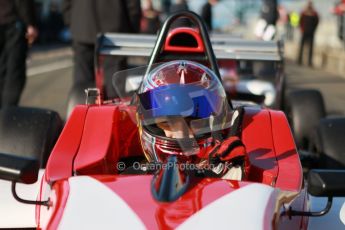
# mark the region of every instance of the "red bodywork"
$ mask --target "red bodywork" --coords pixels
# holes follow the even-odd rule
[[[51,183],[58,180],[65,179],[72,176],[72,172],[85,175],[94,174],[107,174],[117,173],[114,166],[119,158],[143,155],[139,140],[137,127],[135,123],[135,108],[132,106],[108,106],[78,106],[74,111],[64,129],[62,134],[57,143],[47,164],[45,180]],[[251,163],[251,172],[249,180],[258,182],[278,187],[284,190],[297,191],[301,190],[302,178],[302,172],[300,162],[286,118],[283,112],[267,110],[260,110],[252,108],[246,108],[243,123],[242,139],[246,147]],[[83,125],[71,125],[75,123],[83,123]]]
[[[201,179],[199,183],[176,201],[171,203],[165,203],[157,202],[152,196],[150,188],[152,175],[138,176],[131,176],[117,175],[116,165],[119,160],[129,157],[143,156],[136,120],[136,107],[125,101],[116,104],[82,105],[76,107],[67,122],[52,152],[47,164],[45,175],[39,197],[41,201],[50,196],[53,205],[49,208],[41,206],[37,207],[37,219],[39,227],[57,228],[65,207],[69,194],[68,178],[77,175],[89,175],[101,182],[117,194],[133,209],[148,229],[168,229],[177,227],[193,214],[223,195],[244,187],[255,182],[268,185],[286,192],[300,195],[295,196],[291,206],[298,210],[307,210],[306,192],[302,188],[303,175],[299,158],[286,117],[282,112],[251,107],[246,108],[243,117],[241,138],[246,148],[250,161],[250,171],[247,181],[232,181],[210,178]],[[164,51],[175,52],[204,52],[204,47],[196,30],[183,28],[177,31],[196,37],[197,46],[191,48],[171,46],[171,38],[174,34],[167,38]],[[306,229],[306,218],[293,216],[292,220],[287,221],[277,215],[274,223],[269,219],[265,219],[264,228],[277,225],[281,229]],[[103,72],[98,67],[96,81],[99,88],[103,90]]]
[[[143,219],[145,224],[148,228],[170,227],[175,227],[184,221],[185,216],[174,215],[169,212],[178,212],[180,206],[189,211],[188,217],[213,200],[227,193],[232,189],[245,186],[247,182],[236,182],[211,179],[204,179],[191,191],[184,195],[179,201],[172,204],[161,205],[153,199],[150,193],[150,186],[151,176],[137,176],[128,180],[128,176],[116,176],[116,163],[121,158],[142,155],[135,118],[135,107],[121,104],[120,105],[86,106],[79,106],[75,109],[65,127],[48,161],[44,180],[55,189],[56,197],[50,212],[52,216],[48,226],[57,226],[58,220],[62,215],[64,205],[68,196],[68,184],[65,180],[74,175],[92,175],[121,196]],[[302,189],[302,171],[299,159],[285,115],[278,111],[262,110],[251,108],[246,108],[244,113],[242,139],[245,145],[250,159],[251,167],[248,180],[250,182],[257,182],[269,185],[285,191],[300,193]],[[136,196],[145,197],[150,205],[145,205],[145,208],[136,203]],[[301,197],[294,206],[305,209],[305,194],[301,192]],[[295,217],[296,226],[302,226],[302,217]],[[206,188],[210,188],[210,184],[218,188],[210,189],[211,193],[200,192]],[[148,216],[161,216],[153,219]],[[126,177],[126,181],[120,179]],[[168,219],[173,216],[173,220]],[[228,182],[231,186],[226,185]]]

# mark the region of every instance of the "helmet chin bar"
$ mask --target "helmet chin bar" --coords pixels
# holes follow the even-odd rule
[[[149,162],[160,162],[167,157],[172,155],[188,157],[197,157],[194,159],[200,159],[204,158],[207,152],[212,148],[213,140],[210,133],[202,135],[192,138],[186,138],[176,139],[167,137],[160,135],[156,135],[152,129],[160,129],[156,127],[150,127],[144,126],[141,129],[141,134],[140,136],[143,149],[145,153],[146,157]]]
[[[220,114],[216,116],[213,115],[209,118],[188,121],[190,126],[203,127],[195,133],[193,138],[185,138],[177,139],[164,136],[163,130],[159,128],[153,121],[146,124],[140,123],[145,121],[139,119],[140,135],[141,141],[146,157],[149,162],[160,162],[170,155],[178,155],[188,157],[195,156],[194,160],[201,160],[208,157],[208,153],[214,145],[216,141],[221,141],[226,131],[228,132],[231,125],[231,117],[226,111],[224,114]]]

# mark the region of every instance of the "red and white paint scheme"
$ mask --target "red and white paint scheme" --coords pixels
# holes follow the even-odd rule
[[[246,107],[243,114],[241,138],[246,146],[250,161],[250,169],[248,177],[245,181],[237,181],[218,178],[201,178],[176,200],[169,202],[158,201],[152,194],[152,183],[153,175],[121,175],[116,168],[118,161],[131,157],[138,157],[143,155],[140,144],[135,119],[135,108],[124,101],[117,104],[106,105],[76,106],[52,152],[43,176],[39,182],[40,186],[38,200],[50,200],[50,207],[36,205],[36,224],[39,229],[84,229],[107,228],[134,229],[185,229],[198,228],[202,229],[228,226],[237,229],[321,229],[330,224],[335,228],[344,226],[345,209],[340,198],[331,210],[334,215],[317,218],[294,216],[290,218],[281,214],[290,207],[298,211],[320,210],[325,204],[324,199],[310,197],[302,186],[302,170],[298,156],[285,115],[281,112],[253,107]]]
[[[44,229],[178,229],[215,229],[219,228],[246,229],[304,229],[314,228],[327,229],[330,221],[335,224],[332,228],[345,229],[345,206],[339,202],[331,212],[335,212],[334,219],[318,224],[315,219],[304,216],[287,216],[285,210],[306,211],[314,210],[312,199],[306,191],[303,182],[303,173],[299,157],[288,122],[283,112],[255,107],[244,107],[241,123],[241,139],[246,149],[250,164],[245,180],[241,181],[204,177],[193,179],[193,183],[175,199],[164,201],[157,199],[153,192],[156,187],[153,179],[157,175],[147,174],[126,174],[119,172],[118,163],[131,159],[145,159],[140,142],[136,118],[136,107],[130,103],[130,99],[121,99],[108,102],[102,101],[98,104],[76,106],[69,118],[50,156],[40,183],[38,201],[49,201],[49,206],[36,205],[36,227]],[[205,48],[199,37],[196,48],[179,51],[196,53],[203,52]],[[180,31],[197,37],[194,30],[180,29]],[[169,42],[165,44],[167,51],[180,52],[174,47],[170,47]]]
[[[50,197],[52,207],[37,206],[37,225],[42,228],[54,229],[58,228],[65,229],[105,227],[114,226],[123,229],[161,229],[172,228],[185,229],[228,225],[236,228],[255,229],[271,229],[276,227],[280,229],[307,228],[307,217],[280,218],[280,213],[290,206],[297,210],[308,210],[306,193],[302,187],[302,171],[299,159],[285,115],[281,112],[246,107],[243,119],[242,139],[247,149],[251,165],[247,181],[234,181],[217,178],[204,178],[173,202],[159,202],[152,196],[151,187],[152,175],[118,175],[116,165],[119,160],[132,156],[140,156],[142,153],[135,122],[133,120],[135,109],[124,102],[117,105],[89,106],[77,106],[65,127],[48,161],[39,198],[44,200]]]
[[[234,183],[223,181],[209,181],[201,182],[202,186],[198,186],[173,204],[160,204],[154,201],[150,194],[150,186],[151,176],[123,177],[104,178],[102,177],[78,176],[69,178],[69,194],[59,223],[56,227],[60,229],[83,229],[106,228],[110,226],[115,226],[121,229],[158,229],[173,228],[184,229],[228,226],[229,218],[233,219],[231,226],[235,228],[256,229],[270,229],[271,221],[274,216],[274,203],[270,201],[276,199],[277,193],[272,187],[256,183],[251,184],[245,183]],[[243,221],[242,216],[246,216],[252,221]]]

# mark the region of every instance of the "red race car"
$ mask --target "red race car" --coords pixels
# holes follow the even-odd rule
[[[197,15],[191,12],[185,12],[170,16],[162,27],[147,67],[115,73],[113,79],[119,98],[104,101],[98,89],[88,89],[87,104],[77,106],[70,115],[51,153],[48,146],[54,142],[55,134],[59,133],[58,119],[53,120],[54,114],[31,109],[26,118],[33,117],[26,129],[35,134],[33,127],[49,127],[49,132],[39,134],[42,141],[41,145],[46,147],[40,160],[11,154],[0,154],[0,179],[12,181],[12,194],[17,201],[36,207],[35,218],[37,228],[54,229],[101,229],[108,228],[131,229],[189,229],[193,228],[276,229],[305,229],[319,227],[337,229],[345,227],[345,213],[344,200],[336,197],[345,196],[345,170],[312,170],[304,183],[302,168],[289,125],[284,113],[230,100],[223,87],[215,56],[205,26]],[[17,194],[17,182],[29,184],[36,182],[40,166],[39,162],[46,161],[44,174],[39,182],[40,186],[36,200],[29,200]],[[196,24],[197,29],[177,29],[167,37],[171,25],[178,17],[187,17]],[[128,76],[133,78],[129,83],[140,86],[133,95],[125,91]],[[19,120],[13,111],[6,116],[9,120]],[[322,204],[323,198],[316,197],[327,197],[327,204]],[[43,125],[39,125],[43,118],[48,121]],[[24,125],[29,121],[16,124]]]

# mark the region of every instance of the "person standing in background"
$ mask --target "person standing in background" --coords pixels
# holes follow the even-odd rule
[[[172,14],[183,11],[188,11],[189,9],[188,5],[186,0],[176,0],[175,4],[171,5],[170,10],[170,14]],[[185,18],[178,18],[177,20],[173,22],[172,27],[172,28],[183,27],[190,27],[193,25],[189,19]]]
[[[257,24],[255,30],[255,35],[259,38],[266,41],[273,40],[276,34],[276,23],[279,17],[277,2],[277,0],[262,0],[262,5],[260,13],[260,19]]]
[[[285,6],[281,5],[278,5],[279,18],[278,23],[279,24],[280,24],[283,30],[284,38],[288,40],[292,40],[290,38],[291,26],[289,22],[289,14]]]
[[[140,31],[141,9],[140,0],[64,0],[63,5],[64,21],[70,28],[72,36],[72,45],[74,53],[74,70],[73,87],[71,92],[80,85],[84,85],[86,87],[90,87],[95,81],[94,57],[96,38],[97,34],[108,32],[131,33],[137,33]],[[125,58],[117,58],[108,58],[104,59],[105,87],[106,98],[112,98],[117,95],[112,84],[112,75],[116,72],[127,68],[127,63]]]
[[[318,14],[315,9],[312,2],[308,1],[307,5],[303,11],[302,11],[300,19],[300,27],[302,35],[300,44],[298,60],[298,64],[302,64],[303,55],[303,51],[305,44],[308,44],[309,48],[308,59],[308,64],[311,68],[313,66],[312,57],[313,57],[314,39],[316,29],[319,22],[319,18]]]
[[[0,109],[12,106],[17,106],[26,82],[26,61],[28,48],[36,39],[38,35],[38,31],[36,25],[36,19],[34,9],[34,0],[0,0]]]
[[[296,28],[298,28],[299,24],[300,16],[297,12],[293,11],[289,13],[289,23],[291,26],[291,40],[294,40],[294,36]]]
[[[337,33],[338,37],[343,43],[344,46],[345,44],[345,6],[345,0],[339,0],[331,10],[331,12],[337,16]]]
[[[160,17],[160,12],[156,10],[155,10],[153,5],[152,0],[146,0],[145,2],[145,6],[143,6],[143,17],[141,23],[141,31],[142,33],[151,34],[156,34],[160,27],[160,20],[159,15]]]
[[[174,5],[173,3],[170,7],[170,8],[169,12],[172,13],[176,13],[176,12],[189,10],[189,8],[186,0],[176,0]]]
[[[164,19],[169,15],[170,11],[171,4],[171,0],[160,0],[161,6],[161,10],[163,19]]]
[[[208,0],[203,6],[201,12],[201,16],[204,20],[207,26],[209,31],[211,31],[213,30],[212,23],[212,7],[219,1],[217,0]]]
[[[278,7],[277,0],[263,0],[262,6],[261,9],[261,18],[263,18],[269,26],[270,25],[276,25],[276,23],[279,17]]]

